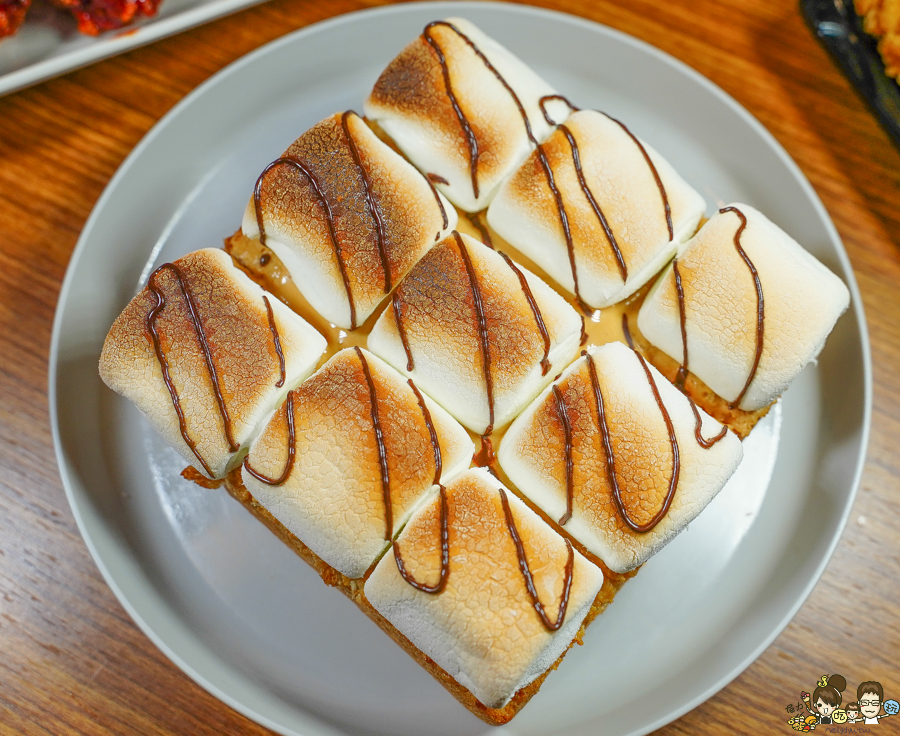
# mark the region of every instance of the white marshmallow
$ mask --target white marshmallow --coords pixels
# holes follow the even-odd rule
[[[533,149],[521,114],[511,94],[464,39],[448,26],[439,24],[431,28],[430,34],[446,59],[453,93],[474,134],[481,155],[477,165],[478,196],[474,192],[469,148],[466,135],[448,94],[439,57],[423,34],[407,46],[382,73],[365,103],[365,114],[380,125],[410,160],[424,173],[437,175],[447,182],[438,186],[455,205],[468,212],[480,211],[489,204],[500,183]],[[464,18],[451,18],[441,22],[452,24],[478,48],[518,96],[537,140],[542,141],[551,131],[538,106],[540,97],[555,94],[554,90],[517,57]]]
[[[260,201],[267,246],[282,260],[300,291],[318,313],[339,327],[352,328],[351,309],[341,265],[342,259],[355,309],[355,326],[361,326],[385,297],[386,277],[379,247],[377,222],[366,201],[364,181],[342,126],[342,115],[338,113],[318,123],[294,142],[284,155],[298,158],[314,175],[319,191],[331,207],[340,255],[339,261],[325,209],[306,175],[287,162],[270,170],[262,180]],[[376,209],[383,223],[385,254],[390,265],[391,285],[396,285],[423,254],[457,224],[457,212],[409,163],[380,140],[357,114],[347,116],[347,126],[369,180]],[[243,216],[242,231],[249,238],[261,236],[252,197]]]
[[[489,423],[489,407],[477,312],[466,266],[455,237],[451,235],[431,250],[412,271],[396,292],[404,329],[415,367],[407,372],[408,360],[398,330],[394,310],[390,305],[378,319],[368,339],[369,349],[409,376],[469,429],[482,434]],[[577,313],[545,283],[521,266],[516,266],[525,277],[551,340],[547,373],[540,367],[545,345],[520,280],[501,255],[468,236],[460,235],[473,267],[479,287],[487,329],[494,400],[494,428],[500,428],[516,416],[562,367],[574,357],[579,347],[581,320]]]
[[[627,572],[642,564],[685,528],[719,492],[742,459],[741,441],[731,432],[709,449],[700,446],[695,436],[695,419],[687,398],[647,363],[672,424],[679,452],[679,477],[669,510],[650,531],[641,533],[628,528],[614,501],[588,360],[594,361],[612,447],[617,480],[625,510],[637,525],[647,525],[662,507],[673,473],[673,452],[667,425],[637,355],[620,342],[590,348],[587,355],[570,366],[555,384],[563,400],[572,433],[573,482],[572,517],[562,527],[615,572]],[[562,519],[567,507],[565,431],[551,386],[513,422],[500,445],[497,460],[515,486],[553,519]],[[702,436],[708,440],[720,433],[721,425],[698,408],[702,421]]]
[[[357,350],[350,348],[336,354],[294,392],[295,459],[287,479],[279,486],[260,481],[244,467],[243,482],[256,500],[325,562],[350,578],[361,578],[388,543],[385,538],[386,515],[379,454],[374,427],[368,383]],[[362,351],[375,387],[379,420],[386,454],[393,523],[389,536],[393,536],[433,486],[435,467],[432,439],[415,393],[403,377],[371,353]],[[253,470],[271,479],[279,479],[288,464],[289,435],[286,404],[279,409],[250,448],[248,463]],[[435,403],[423,394],[441,449],[442,479],[449,479],[469,466],[475,448],[465,430]]]
[[[610,228],[627,270],[627,281],[623,277],[611,241],[578,179],[572,147],[561,127],[543,145],[557,187],[560,191],[573,243],[579,294],[591,307],[602,308],[625,299],[652,278],[675,253],[677,245],[693,235],[705,210],[705,201],[652,147],[642,142],[666,191],[673,228],[673,238],[669,234],[664,204],[654,173],[640,148],[621,125],[600,112],[587,110],[574,113],[564,122],[576,144],[585,182]],[[575,286],[565,233],[560,218],[557,202],[548,185],[545,172],[535,151],[501,187],[488,210],[488,224],[504,239],[543,268],[556,282],[574,294]]]
[[[745,216],[748,224],[740,236],[740,244],[758,272],[763,294],[764,317],[762,354],[756,373],[738,408],[748,411],[760,409],[774,401],[809,362],[818,355],[835,323],[849,305],[849,293],[843,282],[777,226],[750,205],[734,204]],[[713,216],[694,237],[679,249],[678,265],[684,291],[689,370],[726,401],[736,400],[752,371],[757,342],[757,294],[752,274],[733,243],[741,221],[735,212],[720,212]],[[671,266],[657,279],[638,315],[638,326],[645,339],[676,360],[684,361],[674,270]]]
[[[444,590],[434,595],[416,590],[400,576],[393,554],[385,555],[365,583],[364,593],[371,605],[422,651],[489,708],[502,708],[517,691],[544,673],[570,646],[603,583],[603,571],[574,551],[571,588],[563,625],[555,632],[549,630],[541,620],[529,595],[498,490],[503,484],[481,469],[465,472],[447,486],[449,543],[449,572]],[[562,538],[510,491],[505,490],[518,535],[521,539],[538,596],[551,622],[557,620],[565,579],[568,549]],[[404,565],[417,581],[434,586],[440,574],[440,500],[435,494],[429,502],[416,511],[398,539]]]

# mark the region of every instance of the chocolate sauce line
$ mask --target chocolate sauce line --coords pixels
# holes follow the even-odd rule
[[[727,427],[723,426],[719,434],[708,440],[702,437],[702,419],[695,403],[684,387],[680,388],[688,401],[695,419],[695,437],[698,444],[705,449],[709,449],[726,436],[727,432]],[[635,350],[634,342],[630,331],[627,314],[623,313],[622,318],[622,327],[625,338],[629,347],[633,350]],[[676,388],[678,385],[676,378]]]
[[[443,177],[437,174],[429,173],[425,175],[430,183],[438,184],[449,185],[449,181]]]
[[[729,404],[729,408],[737,408],[750,386],[756,374],[762,353],[764,334],[764,298],[760,279],[757,270],[740,243],[741,236],[747,226],[747,219],[743,212],[732,206],[719,209],[720,214],[734,212],[740,219],[740,224],[734,236],[733,242],[736,250],[747,266],[753,278],[757,297],[757,323],[755,357],[748,377],[741,391],[735,400]]]
[[[482,241],[486,246],[493,250],[495,249],[492,240],[490,233],[481,221],[479,215],[476,213],[464,213],[466,218],[479,233],[481,235]]]
[[[393,529],[393,523],[392,504],[390,494],[390,484],[385,443],[379,415],[376,391],[368,363],[360,347],[355,345],[354,349],[361,363],[368,389],[370,401],[370,411],[376,442],[380,468],[386,523],[385,540],[391,540]]]
[[[294,405],[295,389],[288,393],[285,403],[285,414],[288,427],[288,457],[282,474],[276,478],[271,478],[251,468],[249,455],[243,460],[243,467],[251,476],[268,485],[275,486],[283,485],[290,475],[294,464],[296,451],[296,441],[294,411]]]
[[[670,241],[674,240],[674,231],[669,200],[663,183],[657,169],[644,146],[625,124],[609,115],[605,113],[601,112],[605,116],[620,126],[623,130],[632,140],[639,149],[652,173],[661,197]]]
[[[635,345],[629,326],[628,317],[627,313],[623,312],[622,317],[622,329],[627,345],[633,350],[635,350]]]
[[[683,358],[682,362],[679,366],[674,383],[676,387],[683,390],[688,372],[688,344],[686,326],[686,312],[684,291],[677,258],[673,262],[673,268],[679,313],[680,329],[682,341],[683,353]]]
[[[557,415],[561,422],[564,430],[565,444],[564,448],[566,468],[566,512],[557,522],[563,527],[570,519],[572,515],[574,488],[573,438],[571,425],[565,402],[557,385],[553,384],[552,391],[554,396]]]
[[[367,171],[362,161],[357,144],[350,132],[348,122],[349,116],[358,114],[351,110],[346,110],[341,117],[341,124],[353,160],[358,170],[363,184],[365,201],[375,223],[376,231],[377,245],[383,269],[385,282],[384,289],[385,295],[392,290],[392,281],[390,263],[386,250],[386,240],[385,227],[381,211],[375,201],[370,179]]]
[[[267,311],[268,322],[270,330],[279,362],[280,374],[280,379],[276,382],[275,386],[279,388],[284,386],[286,375],[286,369],[285,360],[281,344],[280,338],[275,321],[273,310],[268,297],[264,295],[263,298]]]
[[[443,222],[442,230],[446,230],[449,225],[449,221],[447,213],[439,193],[430,177],[430,175],[424,177],[432,193],[439,208]],[[436,234],[435,241],[439,240],[440,232]]]
[[[519,567],[524,577],[526,588],[532,600],[533,606],[544,625],[550,631],[556,631],[562,626],[568,605],[574,570],[574,550],[570,541],[565,539],[568,555],[564,575],[564,585],[556,621],[550,620],[539,598],[528,562],[523,544],[519,535],[505,490],[501,487],[499,491],[508,531],[515,545]]]
[[[449,572],[449,541],[448,502],[445,488],[440,483],[442,468],[442,457],[438,439],[431,415],[428,409],[423,396],[412,380],[408,378],[408,383],[415,395],[423,414],[423,418],[429,433],[434,454],[435,470],[433,484],[438,485],[439,489],[441,508],[441,569],[439,581],[436,585],[430,586],[418,582],[406,569],[397,540],[392,541],[392,548],[399,573],[408,584],[421,591],[431,594],[438,593],[445,587]]]
[[[148,282],[148,287],[156,297],[156,304],[147,315],[146,326],[152,337],[155,353],[161,368],[164,382],[169,393],[178,418],[181,435],[184,440],[206,472],[211,477],[215,475],[197,449],[196,444],[188,435],[185,419],[177,391],[171,379],[167,360],[162,350],[156,326],[156,317],[166,304],[163,293],[154,283],[154,278],[165,265],[170,265],[180,282],[179,272],[174,264],[165,264],[152,274]]]
[[[581,321],[580,346],[586,345],[589,339],[586,329],[586,324],[585,317],[582,313],[581,315],[579,315]]]
[[[541,311],[534,297],[531,289],[524,275],[507,254],[499,251],[499,254],[517,277],[519,281],[523,292],[534,316],[540,334],[544,343],[544,352],[541,361],[542,375],[547,375],[551,366],[548,358],[551,345],[551,341],[550,336],[543,319]]]
[[[604,401],[598,378],[593,356],[588,353],[583,353],[587,359],[590,377],[598,413],[598,423],[604,448],[608,482],[612,491],[613,499],[620,516],[628,527],[639,534],[651,531],[661,520],[669,510],[677,485],[680,474],[680,453],[672,421],[660,397],[656,383],[643,357],[635,351],[636,356],[642,365],[655,399],[666,424],[673,453],[673,469],[667,493],[661,508],[646,524],[639,524],[632,520],[624,506],[616,474],[614,453],[612,448],[610,432],[607,420]]]
[[[261,187],[267,173],[276,166],[283,164],[290,165],[302,173],[309,181],[314,195],[323,208],[327,226],[349,303],[351,322],[351,329],[356,329],[356,310],[350,282],[336,231],[334,216],[330,206],[323,194],[318,180],[301,160],[294,156],[284,156],[270,163],[263,171],[257,180],[254,190],[254,204],[257,223],[260,234],[260,243],[265,246],[266,240],[261,202]]]
[[[440,485],[440,480],[442,472],[442,456],[440,446],[437,435],[430,412],[420,391],[412,379],[408,379],[408,385],[412,388],[422,412],[425,423],[428,430],[433,451],[434,456],[435,470],[433,485]]]
[[[561,124],[557,127],[563,132],[571,148],[575,170],[581,188],[603,229],[614,255],[624,285],[627,280],[628,272],[624,257],[619,247],[613,231],[587,183],[585,178],[580,159],[579,149],[575,139],[569,128],[565,124]]]
[[[469,253],[459,233],[454,230],[453,235],[456,240],[462,258],[464,262],[471,288],[478,325],[483,364],[489,410],[489,423],[483,434],[483,438],[487,438],[493,432],[494,418],[494,391],[487,328],[480,288]]]
[[[156,355],[162,369],[164,381],[172,399],[174,407],[178,416],[181,435],[208,474],[214,475],[205,461],[199,454],[194,441],[189,438],[184,415],[176,389],[171,379],[167,361],[162,350],[156,326],[157,317],[166,304],[165,297],[157,282],[158,274],[164,270],[170,271],[178,284],[187,304],[193,328],[200,343],[222,421],[229,452],[236,452],[240,447],[234,440],[232,423],[222,394],[218,376],[206,335],[199,317],[196,306],[181,269],[175,263],[166,263],[155,270],[148,280],[148,287],[158,301],[148,314],[146,321],[146,326],[152,337]]]
[[[427,25],[422,34],[426,41],[436,53],[442,72],[446,90],[452,106],[463,131],[469,154],[470,172],[474,196],[477,200],[479,193],[479,189],[477,173],[477,166],[479,154],[478,142],[469,122],[461,108],[453,90],[448,66],[445,55],[439,45],[431,34],[431,29],[439,25],[448,27],[457,33],[462,38],[468,42],[470,46],[474,46],[470,40],[451,24],[444,21],[435,21]]]
[[[439,490],[441,509],[441,530],[440,534],[441,542],[441,567],[439,580],[437,584],[430,586],[419,582],[407,571],[403,561],[397,540],[392,541],[392,548],[399,573],[407,583],[416,589],[429,594],[436,594],[441,592],[445,587],[449,574],[449,525],[448,518],[449,514],[446,490],[443,485],[439,485]]]
[[[414,369],[414,361],[402,317],[402,311],[399,294],[399,288],[392,294],[392,308],[400,339],[404,349],[407,359],[407,371],[411,373]]]

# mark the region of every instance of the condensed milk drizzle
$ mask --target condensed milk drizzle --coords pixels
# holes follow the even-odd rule
[[[233,438],[232,423],[222,395],[218,377],[204,329],[183,273],[179,267],[173,263],[165,263],[153,272],[148,280],[148,287],[156,299],[156,303],[147,315],[146,326],[151,335],[157,359],[161,367],[164,381],[170,395],[178,418],[181,435],[208,475],[214,475],[206,461],[202,457],[197,449],[196,444],[189,436],[178,393],[171,379],[168,363],[161,346],[156,324],[157,319],[167,302],[158,282],[159,274],[164,270],[172,273],[186,302],[194,331],[200,343],[222,420],[226,439],[231,452],[235,452],[240,448]]]
[[[279,362],[280,376],[279,380],[274,385],[279,388],[283,387],[286,377],[286,369],[285,360],[278,331],[270,301],[264,294],[263,298],[267,311],[268,322],[274,345]]]
[[[551,345],[551,340],[547,329],[543,319],[541,311],[534,297],[531,289],[524,275],[521,271],[515,264],[510,257],[501,251],[499,254],[517,277],[520,283],[522,290],[534,316],[538,329],[544,343],[544,352],[541,361],[542,371],[542,375],[547,375],[551,366],[548,358]]]
[[[513,516],[505,490],[501,487],[499,491],[508,531],[515,545],[519,567],[524,578],[526,587],[531,598],[535,610],[546,628],[550,631],[555,631],[562,627],[569,600],[574,568],[574,550],[570,541],[565,539],[568,555],[565,568],[563,590],[556,620],[551,622],[539,598],[528,562],[523,544],[517,530]]]
[[[350,133],[348,119],[352,115],[359,117],[352,109],[343,113],[341,117],[341,124],[353,161],[356,166],[363,184],[364,196],[367,206],[375,224],[377,245],[384,275],[384,294],[390,293],[392,286],[392,281],[390,263],[386,250],[386,238],[384,222],[381,211],[376,202],[368,173],[362,161],[356,142]]]
[[[259,238],[262,245],[266,245],[266,236],[264,226],[261,199],[262,184],[268,172],[277,166],[284,164],[289,165],[301,172],[309,180],[311,188],[317,200],[323,208],[326,222],[345,290],[348,299],[351,319],[351,329],[356,329],[357,325],[355,303],[344,259],[336,232],[335,221],[331,207],[322,192],[319,182],[308,167],[298,158],[294,156],[284,156],[267,165],[257,180],[254,190],[254,202],[255,214],[260,235]]]
[[[290,476],[294,463],[296,451],[296,440],[294,410],[295,389],[288,393],[285,403],[285,416],[288,428],[288,457],[282,474],[276,478],[267,477],[251,467],[249,455],[243,460],[243,468],[252,476],[261,482],[273,486],[282,485]]]
[[[666,408],[662,401],[655,381],[643,357],[635,351],[635,355],[638,359],[644,371],[651,389],[668,431],[673,458],[671,475],[667,492],[660,510],[645,524],[639,524],[632,519],[625,508],[615,469],[615,461],[603,398],[593,357],[587,353],[583,353],[587,360],[592,387],[598,411],[598,422],[606,459],[607,477],[616,507],[625,524],[636,533],[645,533],[651,531],[662,519],[668,511],[676,490],[680,473],[680,452],[673,424]]]

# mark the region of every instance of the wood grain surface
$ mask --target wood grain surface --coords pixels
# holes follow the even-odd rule
[[[266,4],[0,99],[0,734],[269,734],[210,695],[185,676],[138,630],[103,581],[78,532],[60,482],[52,448],[47,399],[47,363],[53,312],[69,256],[95,201],[125,156],[164,113],[204,80],[238,57],[288,32],[331,16],[382,3],[359,0],[272,0]],[[799,165],[822,198],[847,246],[863,296],[872,337],[875,383],[873,430],[862,486],[848,526],[824,577],[794,620],[760,658],[724,690],[658,734],[788,733],[786,706],[825,673],[842,672],[853,686],[864,678],[881,681],[888,697],[900,698],[900,230],[900,155],[806,28],[792,0],[550,0],[540,5],[579,15],[625,31],[681,59],[733,95],[772,132]],[[900,716],[878,725],[876,732],[900,732]]]

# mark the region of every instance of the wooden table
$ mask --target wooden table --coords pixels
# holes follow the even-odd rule
[[[138,630],[102,580],[76,528],[59,479],[52,448],[47,401],[47,360],[54,306],[69,256],[91,208],[121,161],[154,123],[189,91],[236,58],[292,30],[335,15],[382,3],[377,0],[273,0],[258,7],[0,99],[0,516],[0,734],[261,734],[269,732],[222,704],[188,679]],[[900,156],[812,37],[791,0],[554,0],[539,3],[619,28],[674,55],[714,81],[750,110],[789,151],[823,199],[848,249],[864,299],[872,337],[875,371],[875,405],[872,436],[862,487],[843,538],[821,582],[790,626],[745,673],[712,699],[658,733],[788,733],[786,706],[825,673],[841,672],[853,683],[869,678],[881,681],[888,697],[900,698],[900,555]],[[891,733],[900,726],[892,718],[878,730]]]

